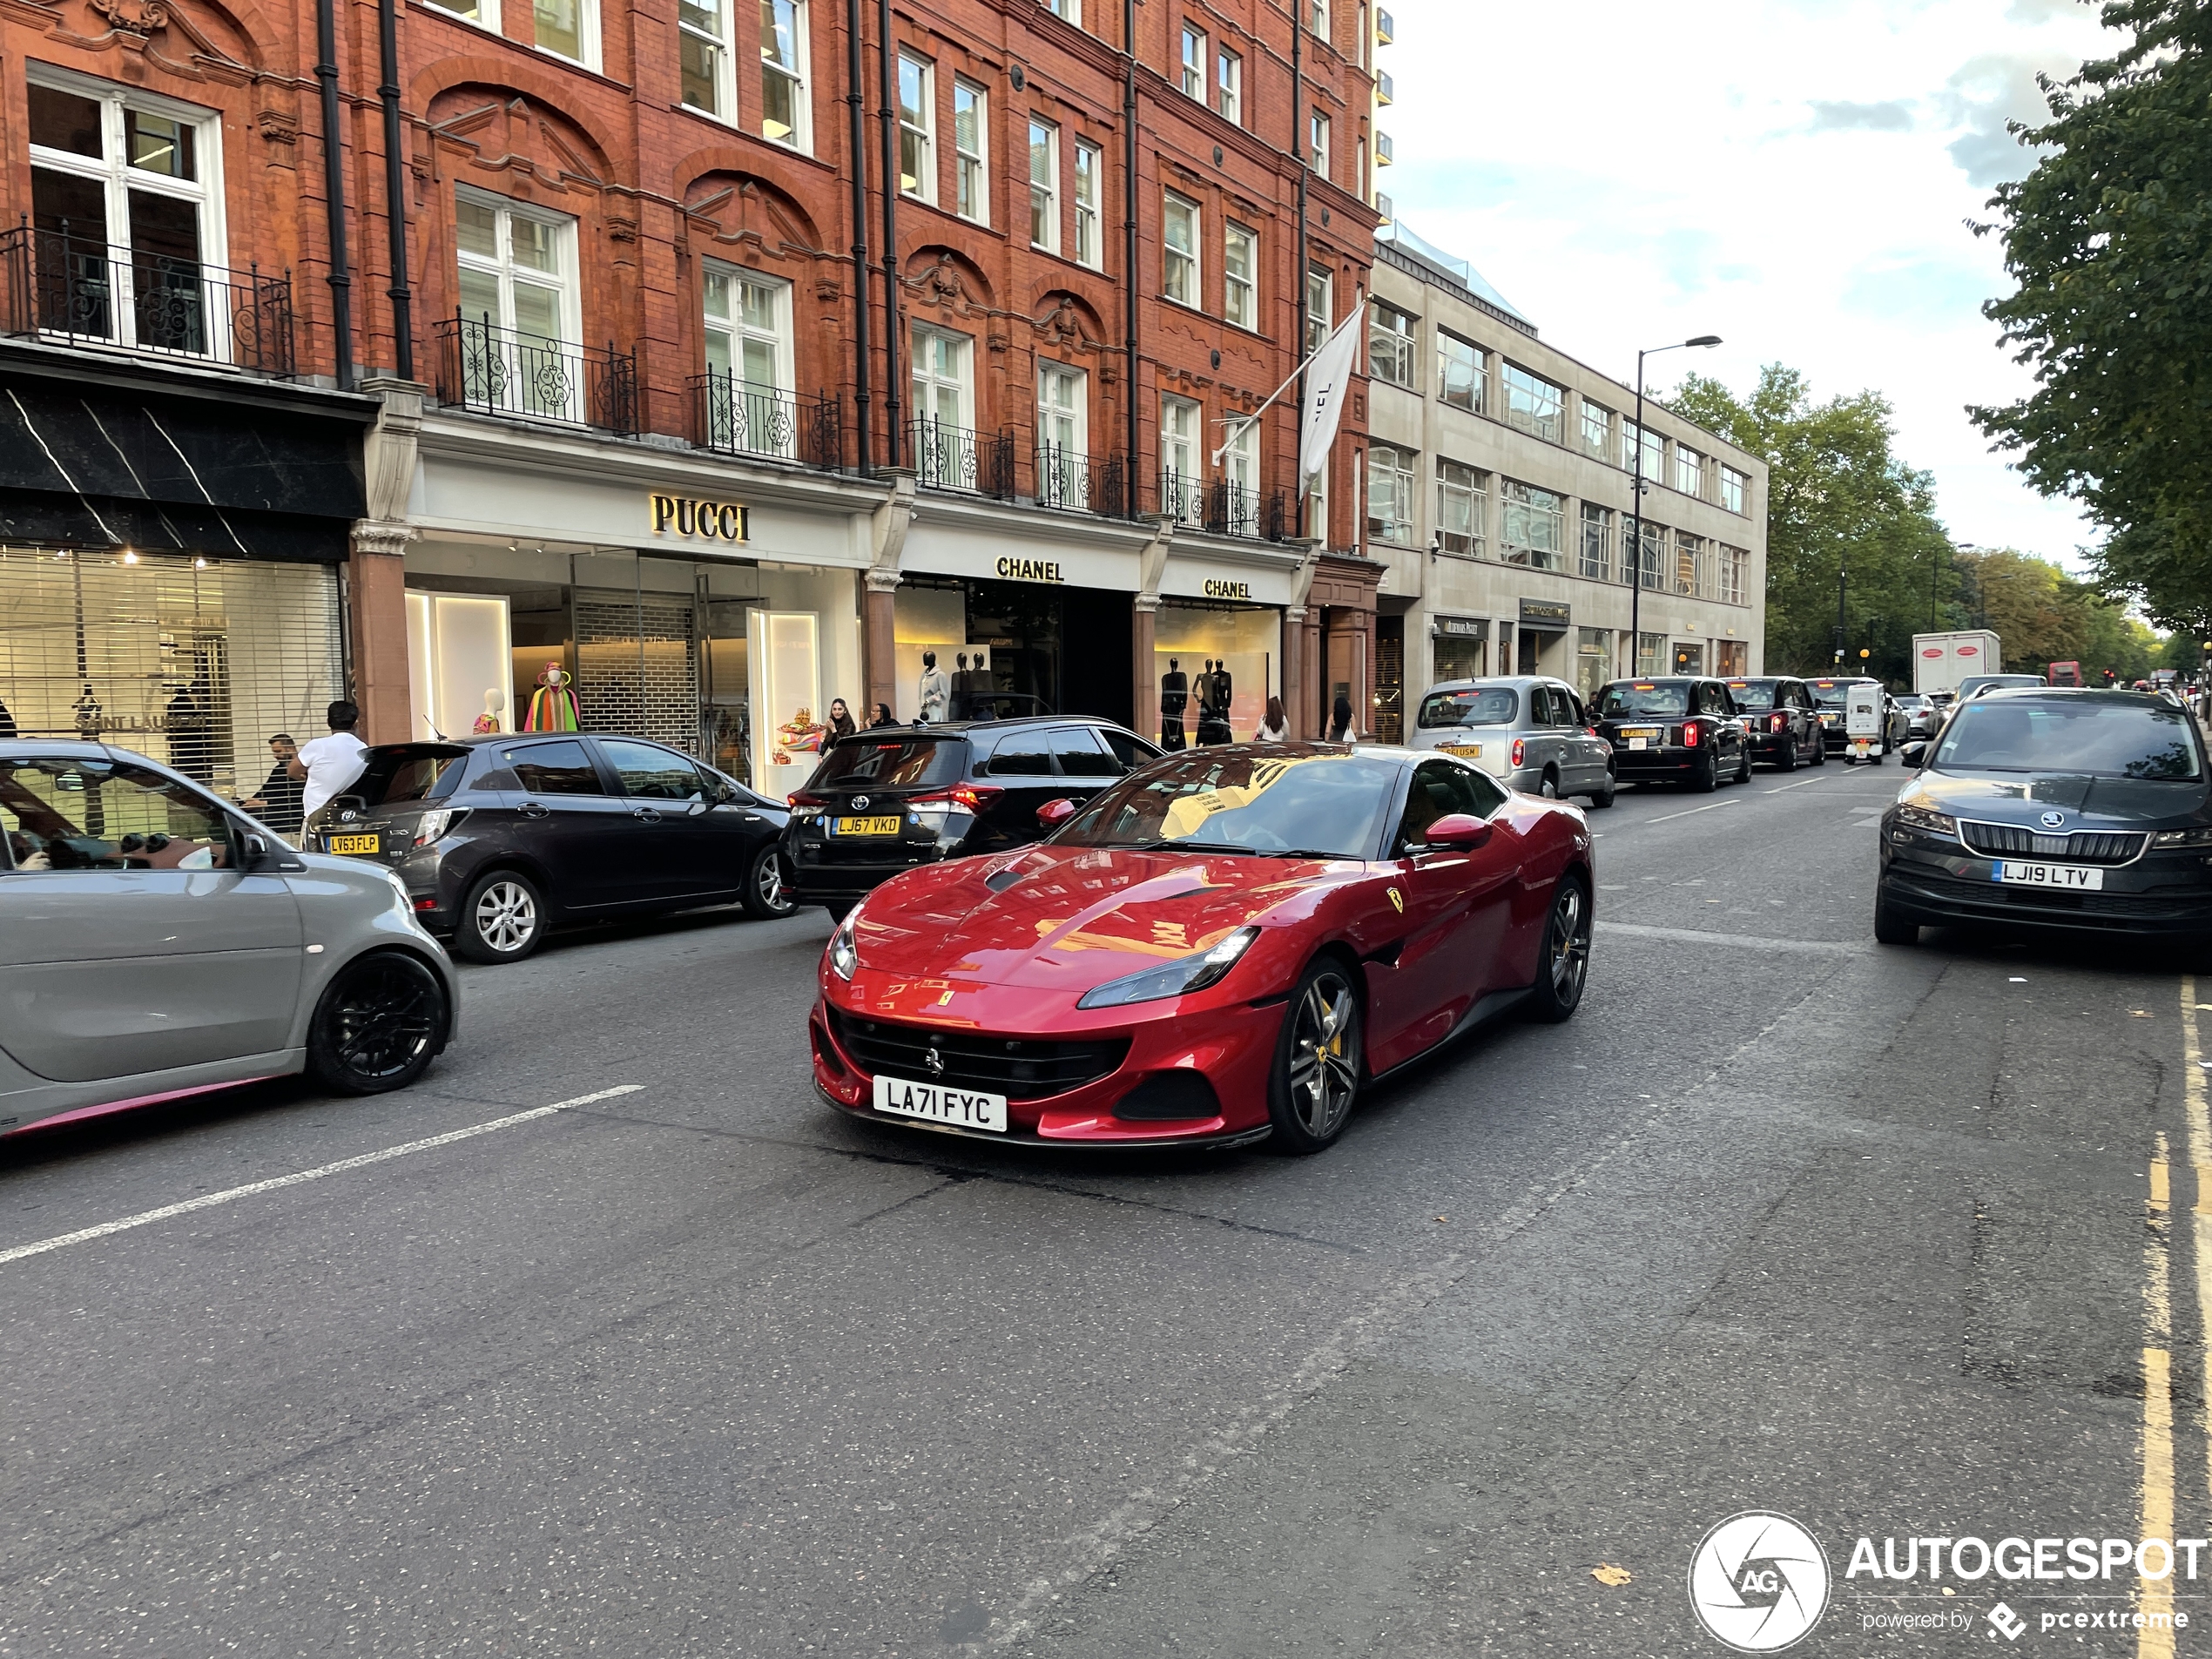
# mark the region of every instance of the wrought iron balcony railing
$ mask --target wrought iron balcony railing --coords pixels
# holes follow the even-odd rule
[[[1040,506],[1121,517],[1133,516],[1130,475],[1124,455],[1116,453],[1097,457],[1063,446],[1044,443],[1035,447],[1033,482],[1035,501]]]
[[[701,448],[721,453],[788,461],[825,470],[841,471],[846,464],[842,398],[831,395],[808,396],[745,381],[728,371],[711,368],[690,381],[694,408],[694,442]]]
[[[292,278],[213,266],[160,253],[111,246],[103,239],[24,224],[0,235],[0,303],[5,306],[4,333],[193,358],[274,376],[295,372]]]
[[[1006,501],[1015,497],[1015,434],[1010,428],[992,435],[924,417],[910,421],[907,433],[909,457],[917,472],[920,488],[977,494]]]
[[[636,352],[587,347],[495,325],[487,314],[473,319],[458,313],[435,326],[441,348],[439,400],[476,411],[596,428],[626,437],[638,432],[638,374]]]

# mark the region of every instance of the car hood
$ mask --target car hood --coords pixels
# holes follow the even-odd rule
[[[1899,799],[1945,812],[1989,821],[2041,828],[2040,814],[2054,810],[2065,813],[2067,828],[2088,826],[2143,827],[2202,820],[2208,809],[2208,788],[2204,783],[2161,782],[2069,773],[1957,774],[1926,770],[1912,781]]]
[[[1362,878],[1369,867],[1359,860],[1325,860],[1043,846],[1008,857],[976,858],[915,871],[877,888],[855,916],[855,937],[863,969],[898,975],[1064,991],[1072,995],[1152,965],[1204,951],[1241,926],[1304,918],[1332,889]]]

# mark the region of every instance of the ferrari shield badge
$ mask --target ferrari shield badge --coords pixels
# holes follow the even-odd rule
[[[1394,909],[1400,914],[1404,913],[1404,902],[1400,892],[1394,887],[1388,890],[1390,899]]]

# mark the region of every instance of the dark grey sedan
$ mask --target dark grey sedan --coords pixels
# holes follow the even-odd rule
[[[305,1070],[324,1087],[351,1093],[380,1092],[414,1082],[454,1035],[458,988],[451,961],[416,921],[406,890],[387,873],[361,862],[300,853],[199,786],[145,757],[95,742],[0,740],[0,1135],[47,1122]]]
[[[1915,943],[1919,926],[1996,922],[2066,930],[2161,935],[2190,943],[2212,938],[2212,793],[2203,740],[2188,713],[2164,699],[2134,692],[2040,688],[1989,691],[1958,707],[1933,744],[1907,744],[1905,758],[1919,767],[1882,819],[1874,932],[1883,944]]]

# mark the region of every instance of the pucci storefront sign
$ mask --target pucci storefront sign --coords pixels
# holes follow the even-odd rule
[[[676,536],[740,543],[750,539],[749,510],[742,504],[653,492],[650,496],[652,534],[658,536]]]

